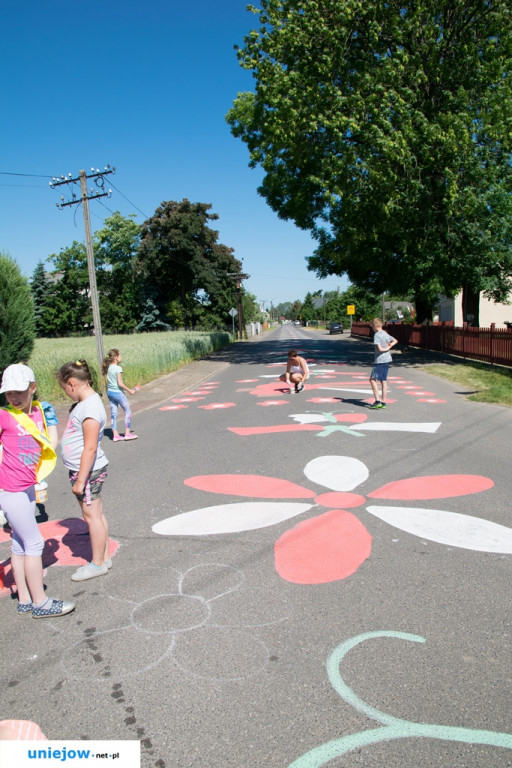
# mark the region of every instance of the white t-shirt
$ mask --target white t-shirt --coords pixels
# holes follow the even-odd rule
[[[92,469],[96,470],[108,465],[108,460],[100,446],[106,422],[106,414],[104,406],[99,395],[95,393],[76,405],[71,412],[62,439],[61,448],[64,465],[70,470],[78,471],[80,467],[80,462],[84,447],[84,439],[82,425],[87,418],[91,418],[98,422],[100,426],[98,445],[95,461]]]
[[[395,339],[382,329],[375,333],[373,342],[374,346],[374,363],[377,364],[384,363],[392,361],[392,356],[389,350],[382,352],[379,351],[378,346],[384,347]]]

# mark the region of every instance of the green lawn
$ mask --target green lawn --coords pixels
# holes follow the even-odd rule
[[[460,385],[462,391],[469,400],[499,404],[505,406],[512,406],[512,373],[509,369],[492,367],[488,365],[476,363],[466,363],[447,362],[443,363],[428,364],[422,368],[427,372]]]

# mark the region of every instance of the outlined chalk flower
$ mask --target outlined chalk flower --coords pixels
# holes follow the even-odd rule
[[[213,680],[235,680],[248,678],[260,672],[269,662],[270,654],[264,639],[264,629],[289,618],[289,611],[284,602],[274,595],[262,599],[261,590],[253,590],[246,582],[245,573],[226,564],[209,563],[195,566],[182,573],[170,568],[165,574],[167,591],[161,594],[150,594],[138,580],[131,599],[126,598],[130,588],[125,579],[118,581],[119,597],[111,593],[111,616],[119,616],[122,624],[112,629],[90,632],[67,649],[61,663],[70,678],[104,681],[113,677],[123,679],[146,673],[164,663],[170,664],[189,675]],[[120,640],[130,653],[118,654]],[[233,625],[232,616],[238,617]]]
[[[305,466],[304,473],[310,482],[329,490],[322,493],[280,478],[255,475],[204,475],[187,478],[185,485],[200,490],[226,495],[244,496],[260,500],[202,508],[172,516],[154,525],[153,530],[156,534],[172,536],[198,536],[233,533],[263,528],[297,517],[318,507],[327,507],[328,510],[299,523],[280,536],[274,546],[276,570],[284,580],[299,584],[328,583],[351,576],[370,555],[372,538],[368,530],[350,509],[364,505],[367,500],[417,501],[453,498],[489,490],[494,484],[491,479],[478,475],[456,474],[415,477],[391,482],[363,496],[352,491],[369,478],[369,470],[363,462],[351,456],[319,456]],[[398,506],[371,505],[365,510],[390,525],[408,533],[447,546],[492,553],[512,553],[512,529],[487,520],[445,510]],[[308,500],[291,502],[283,499]]]

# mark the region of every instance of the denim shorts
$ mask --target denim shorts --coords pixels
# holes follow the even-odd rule
[[[381,381],[386,381],[387,379],[389,368],[389,363],[376,363],[373,367],[370,377],[370,379]]]

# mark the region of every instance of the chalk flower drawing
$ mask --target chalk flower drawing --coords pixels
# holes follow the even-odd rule
[[[119,596],[110,595],[112,616],[120,615],[123,624],[112,629],[90,632],[67,649],[61,661],[70,678],[104,681],[114,677],[128,678],[154,669],[166,662],[192,676],[218,680],[236,680],[248,678],[260,672],[269,662],[270,654],[265,642],[256,636],[256,631],[288,619],[289,611],[282,600],[272,594],[272,599],[246,585],[244,572],[227,565],[214,563],[195,566],[182,573],[170,568],[166,575],[169,591],[158,595],[150,594],[141,600],[141,591],[145,587],[138,580],[133,589],[133,600],[127,599],[130,587],[124,578],[118,582]],[[131,653],[119,653],[120,642]],[[236,626],[232,622],[232,615],[238,616]],[[264,615],[260,615],[259,606],[264,606]]]
[[[375,631],[361,634],[342,643],[330,654],[327,663],[328,676],[332,686],[342,699],[359,712],[383,725],[380,727],[358,732],[332,740],[309,751],[291,763],[288,768],[319,768],[334,759],[347,753],[379,742],[407,738],[422,738],[470,744],[479,744],[512,749],[512,735],[505,733],[425,723],[418,723],[395,717],[366,704],[342,679],[339,668],[344,656],[353,648],[362,642],[376,638],[389,637],[423,644],[426,640],[420,636],[400,632],[386,631]]]
[[[366,503],[365,497],[351,491],[369,478],[369,469],[357,458],[333,455],[317,457],[305,466],[304,473],[311,482],[327,488],[330,492],[318,494],[309,488],[278,478],[255,475],[204,475],[187,478],[185,485],[208,492],[262,499],[307,499],[308,503],[276,501],[241,502],[197,509],[170,517],[154,525],[152,530],[158,534],[172,536],[198,536],[246,531],[270,526],[301,515],[317,506],[327,507],[328,511],[300,523],[279,537],[274,548],[276,570],[283,579],[296,584],[316,584],[333,582],[351,576],[370,555],[372,538],[365,526],[350,510]],[[512,529],[484,519],[448,511],[413,507],[369,505],[365,510],[388,524],[413,535],[448,546],[484,552],[512,554]],[[443,499],[481,492],[493,488],[493,481],[483,476],[466,474],[451,474],[409,478],[389,483],[366,495],[370,499],[402,501]]]

